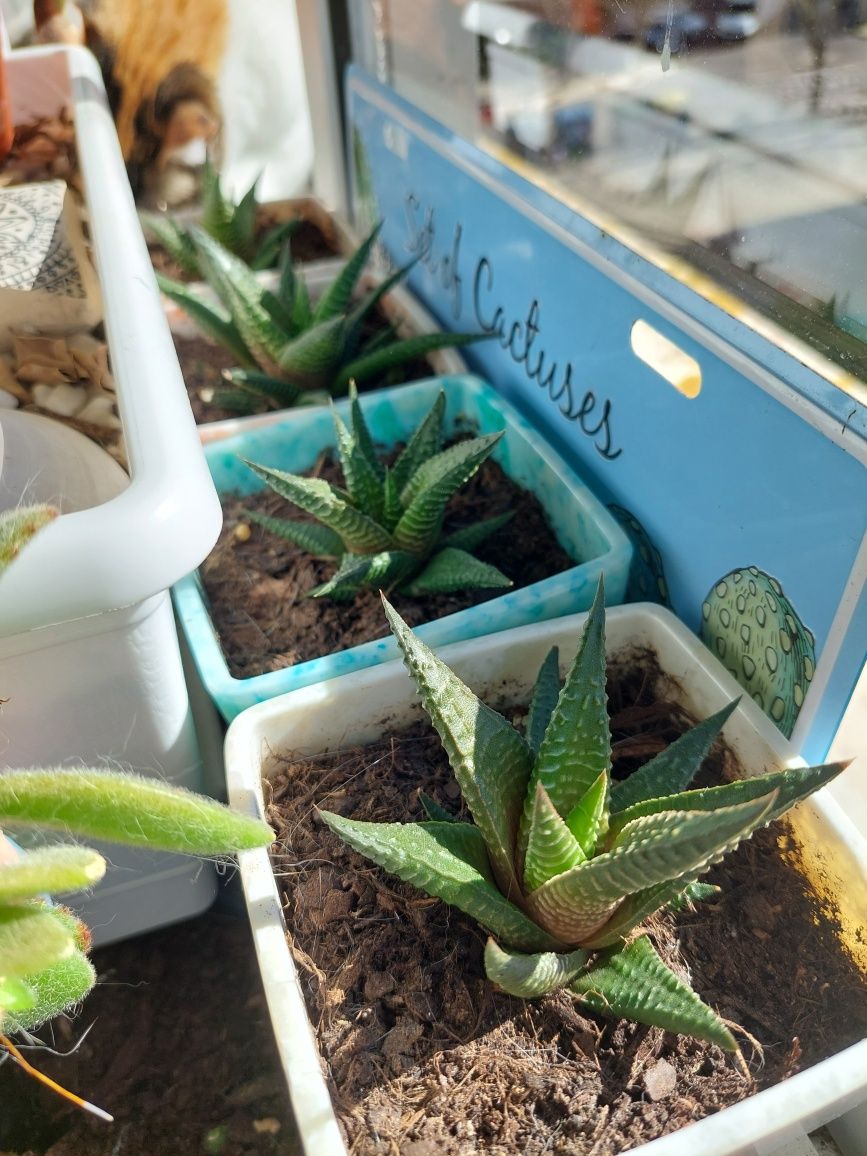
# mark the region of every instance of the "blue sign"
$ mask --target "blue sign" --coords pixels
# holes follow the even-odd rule
[[[629,596],[669,603],[811,761],[823,758],[864,660],[867,622],[864,576],[867,569],[867,411],[854,398],[824,382],[756,334],[737,333],[731,318],[692,292],[686,309],[683,287],[486,153],[436,123],[358,70],[349,71],[355,204],[360,223],[383,219],[382,242],[392,263],[417,262],[409,283],[447,329],[483,331],[488,337],[467,355],[471,365],[531,419],[594,487],[629,531],[638,549]]]

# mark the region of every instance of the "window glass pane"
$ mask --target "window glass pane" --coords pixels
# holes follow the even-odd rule
[[[647,253],[674,256],[862,379],[867,373],[867,0],[541,0],[521,4],[482,0],[365,0],[352,7],[357,60],[395,90],[607,227],[614,221],[623,240]]]

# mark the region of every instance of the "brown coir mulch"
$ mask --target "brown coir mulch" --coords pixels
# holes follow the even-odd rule
[[[31,1062],[70,1089],[115,1115],[114,1125],[96,1120],[69,1106],[8,1062],[0,1066],[0,1153],[48,1156],[292,1156],[299,1151],[283,1076],[277,1058],[246,915],[230,916],[214,912],[196,920],[98,951],[92,956],[100,981],[75,1018],[60,1018],[40,1030],[39,1038],[66,1055],[56,1057],[41,1049],[26,1052]]]
[[[388,633],[378,590],[363,590],[348,603],[308,598],[308,591],[334,574],[335,561],[316,557],[249,522],[245,510],[302,520],[307,516],[267,488],[252,495],[223,499],[224,524],[220,539],[200,571],[210,606],[211,615],[233,677],[243,678],[283,668],[376,639]],[[444,533],[512,509],[512,520],[474,552],[477,557],[500,568],[520,588],[573,566],[575,562],[562,550],[536,497],[518,487],[489,459],[449,504]],[[502,590],[480,590],[410,598],[393,591],[388,596],[411,627],[475,605],[506,592]],[[314,473],[340,485],[343,477],[334,462],[323,457]],[[249,540],[240,542],[235,532],[240,523],[251,528]]]
[[[336,1109],[353,1155],[399,1153],[403,1156],[469,1156],[474,1152],[612,1156],[720,1110],[859,1040],[867,1030],[867,994],[862,977],[838,943],[832,918],[819,910],[794,865],[794,839],[784,822],[762,832],[708,877],[723,888],[722,897],[690,914],[656,917],[648,928],[658,949],[734,1027],[747,1065],[737,1063],[715,1046],[622,1021],[609,1021],[584,1011],[565,992],[527,1003],[496,992],[483,976],[483,934],[474,922],[375,867],[341,842],[316,818],[316,806],[372,821],[406,821],[424,818],[416,796],[420,789],[457,813],[461,799],[436,738],[425,723],[369,746],[307,761],[284,760],[273,783],[269,818],[280,836],[275,864],[293,934],[291,944],[321,1048]],[[620,772],[653,754],[682,729],[678,711],[654,701],[650,678],[636,700],[637,685],[612,688],[616,767]],[[708,779],[724,778],[729,757],[718,750]]]

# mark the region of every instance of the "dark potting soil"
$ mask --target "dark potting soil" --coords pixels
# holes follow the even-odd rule
[[[337,256],[336,247],[325,235],[316,223],[303,219],[291,238],[291,248],[293,261],[297,263],[307,263]],[[202,279],[197,276],[189,274],[176,263],[160,243],[148,242],[148,250],[154,270],[174,280],[186,283]],[[261,240],[265,234],[279,219],[271,213],[260,211],[257,237]]]
[[[362,590],[350,603],[308,598],[308,591],[331,576],[336,568],[333,560],[318,558],[249,522],[246,509],[277,517],[307,517],[268,488],[251,495],[223,499],[224,524],[218,544],[200,568],[212,618],[233,676],[245,678],[346,649],[388,634],[378,590]],[[448,505],[445,532],[512,510],[513,519],[473,553],[501,569],[520,588],[576,565],[560,546],[536,497],[516,486],[490,459]],[[411,598],[392,591],[389,598],[412,627],[502,595],[503,590],[480,590]],[[315,473],[339,485],[343,476],[333,461],[321,460]],[[239,541],[235,531],[242,524],[252,530],[248,541]]]
[[[74,1018],[61,1017],[40,1029],[39,1038],[65,1055],[54,1056],[39,1049],[25,1052],[31,1063],[73,1091],[115,1115],[112,1125],[87,1116],[37,1083],[9,1061],[0,1066],[0,1153],[33,1156],[184,1156],[205,1153],[228,1156],[291,1156],[299,1150],[246,917],[213,914],[93,953],[100,982]]]
[[[316,818],[316,806],[372,821],[416,821],[424,817],[416,795],[422,790],[465,819],[458,789],[435,736],[426,722],[367,747],[299,761],[287,754],[270,786],[269,820],[279,835],[274,862],[292,932],[290,941],[323,1057],[336,1110],[353,1155],[399,1153],[403,1156],[467,1156],[475,1152],[612,1156],[720,1110],[854,1043],[867,1032],[867,988],[836,936],[833,918],[821,910],[795,866],[796,842],[785,820],[760,833],[706,877],[723,888],[720,898],[689,914],[657,916],[646,925],[657,948],[732,1025],[750,1072],[715,1046],[652,1028],[594,1016],[563,992],[529,1003],[497,993],[483,976],[484,934],[473,921],[387,874],[348,848]],[[611,688],[615,775],[640,763],[683,730],[682,711],[656,699],[653,678]],[[708,762],[707,781],[728,778],[732,758],[720,747]]]

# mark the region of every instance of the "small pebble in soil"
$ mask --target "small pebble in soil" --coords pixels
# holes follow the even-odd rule
[[[675,1067],[664,1059],[660,1059],[644,1074],[643,1081],[646,1094],[654,1102],[660,1101],[673,1093],[677,1083],[677,1075]]]
[[[239,542],[246,542],[250,539],[252,532],[249,524],[241,522],[235,527],[233,532],[235,540]]]

